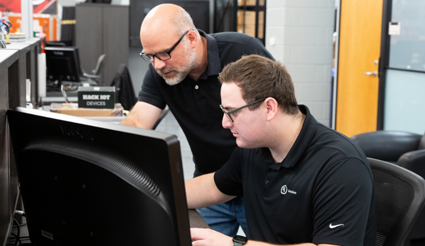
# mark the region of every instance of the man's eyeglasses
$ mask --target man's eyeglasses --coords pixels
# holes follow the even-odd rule
[[[155,57],[160,60],[163,61],[169,60],[171,57],[170,53],[174,50],[181,41],[185,35],[189,32],[189,31],[190,30],[186,31],[176,43],[171,47],[169,51],[165,52],[161,52],[153,55],[145,54],[144,55],[143,50],[140,54],[141,57],[148,62],[153,62]]]
[[[248,107],[257,103],[260,102],[264,101],[267,98],[263,98],[263,99],[256,100],[241,107],[228,111],[220,104],[220,107],[224,114],[226,114],[231,121],[234,122],[234,121],[231,116],[231,114],[233,114],[238,111],[246,107]]]

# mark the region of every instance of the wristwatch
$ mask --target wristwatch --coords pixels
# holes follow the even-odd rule
[[[238,235],[235,235],[233,238],[233,242],[234,242],[233,246],[241,246],[245,244],[247,244],[245,243],[249,240],[246,237]]]

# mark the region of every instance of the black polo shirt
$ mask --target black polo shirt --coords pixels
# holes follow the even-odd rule
[[[186,136],[197,166],[197,174],[201,174],[213,172],[219,169],[228,159],[236,146],[235,139],[229,130],[224,129],[221,124],[223,113],[219,107],[221,102],[220,93],[221,85],[218,79],[218,75],[224,66],[239,59],[244,55],[257,54],[274,59],[260,41],[244,34],[233,32],[218,33],[209,35],[199,30],[202,36],[206,37],[207,42],[208,64],[206,70],[197,81],[187,77],[180,83],[170,87],[157,73],[151,64],[143,82],[142,88],[139,94],[139,100],[153,105],[161,109],[168,105],[171,111],[180,125]]]
[[[244,195],[248,230],[247,235],[249,239],[278,244],[293,244],[307,242],[318,244],[323,243],[339,245],[376,245],[376,230],[374,210],[374,189],[372,173],[366,158],[361,149],[345,136],[317,122],[310,113],[307,107],[300,105],[300,109],[306,116],[302,129],[296,141],[285,159],[280,163],[275,163],[268,148],[252,149],[246,149],[236,148],[230,159],[214,176],[217,187],[224,193],[230,195]]]

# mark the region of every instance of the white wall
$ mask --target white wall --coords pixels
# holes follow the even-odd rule
[[[335,0],[267,0],[266,27],[266,47],[276,59],[284,64],[291,75],[295,85],[296,96],[299,104],[304,104],[308,106],[311,112],[318,121],[328,126],[330,125],[331,77],[332,55],[332,40],[334,24],[334,12]]]

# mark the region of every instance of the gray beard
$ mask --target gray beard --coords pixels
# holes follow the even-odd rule
[[[185,57],[187,61],[188,61],[186,65],[179,69],[177,69],[172,67],[166,68],[161,69],[163,70],[156,70],[159,75],[164,78],[165,82],[169,85],[171,86],[176,85],[183,81],[192,70],[198,65],[196,62],[196,53],[192,51],[188,45],[184,45],[184,52],[186,55]],[[175,71],[176,75],[172,77],[163,76],[166,73],[171,71]]]
[[[169,68],[158,71],[157,69],[158,74],[164,79],[167,84],[171,86],[179,84],[180,82],[184,80],[189,73],[190,69],[188,72],[186,69],[180,69],[178,70],[174,68]],[[177,73],[173,76],[164,76],[165,72],[166,73],[171,71],[175,71]]]

